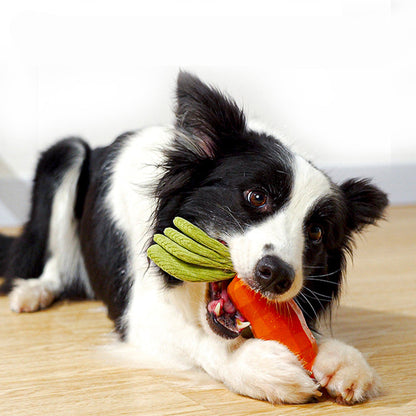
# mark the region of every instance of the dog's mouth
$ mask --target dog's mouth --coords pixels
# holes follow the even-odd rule
[[[240,313],[230,299],[227,292],[227,288],[232,279],[222,281],[209,283],[208,287],[207,320],[213,332],[227,339],[237,338],[244,329],[250,326],[250,322],[246,321],[244,317]]]

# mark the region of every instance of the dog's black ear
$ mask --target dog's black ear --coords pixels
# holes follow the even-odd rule
[[[221,146],[221,142],[228,137],[235,137],[244,132],[246,125],[245,117],[242,111],[233,100],[216,89],[203,83],[199,78],[187,72],[181,71],[178,76],[177,82],[176,101],[176,131],[184,133],[191,141],[188,145],[195,152],[197,152],[199,157],[213,159]]]
[[[347,201],[347,227],[352,231],[360,231],[367,225],[374,224],[378,220],[382,218],[384,211],[388,204],[388,199],[387,195],[369,181],[369,179],[349,179],[340,186],[341,189]]]

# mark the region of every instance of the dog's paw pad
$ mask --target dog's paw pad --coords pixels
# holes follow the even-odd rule
[[[53,302],[54,298],[54,293],[37,279],[31,279],[27,280],[19,279],[15,287],[12,291],[9,297],[10,299],[10,306],[11,310],[18,313],[27,312],[34,312],[48,307]]]

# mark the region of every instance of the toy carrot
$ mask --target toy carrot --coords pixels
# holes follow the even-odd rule
[[[234,278],[228,286],[227,292],[237,310],[250,324],[254,337],[266,340],[275,340],[287,346],[298,358],[306,369],[311,372],[312,364],[317,352],[316,342],[305,321],[301,310],[293,300],[281,303],[272,302],[250,288],[237,277],[233,267],[230,254],[227,247],[209,236],[199,228],[182,218],[176,217],[173,224],[183,233],[169,227],[164,230],[164,235],[158,233],[154,237],[155,244],[148,249],[148,256],[163,270],[180,280],[196,282],[216,282]]]
[[[279,303],[269,301],[260,294],[254,291],[236,276],[228,286],[227,290],[228,294],[237,310],[250,322],[253,335],[257,338],[265,340],[275,340],[280,342],[287,346],[298,358],[306,369],[312,373],[312,365],[317,353],[317,345],[315,340],[305,321],[301,310],[293,300],[285,302]]]

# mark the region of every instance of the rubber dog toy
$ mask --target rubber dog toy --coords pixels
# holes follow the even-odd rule
[[[253,290],[237,277],[233,267],[229,250],[225,245],[214,239],[200,229],[183,218],[176,217],[173,222],[176,227],[183,233],[169,227],[164,230],[164,234],[156,234],[154,238],[155,244],[150,247],[147,252],[149,258],[163,270],[172,276],[184,281],[199,282],[215,282],[234,278],[228,286],[227,292],[237,310],[249,321],[253,334],[257,338],[267,340],[275,340],[287,346],[298,358],[306,370],[311,371],[314,359],[317,353],[317,344],[305,321],[301,310],[293,300],[286,302],[277,303],[269,300]]]
[[[285,345],[298,357],[305,369],[312,373],[312,366],[317,353],[317,345],[313,336],[306,323],[302,312],[293,299],[282,303],[271,302],[260,294],[254,291],[238,277],[235,277],[228,286],[227,292],[234,305],[244,318],[250,322],[253,335],[257,338],[265,340],[275,340]]]

